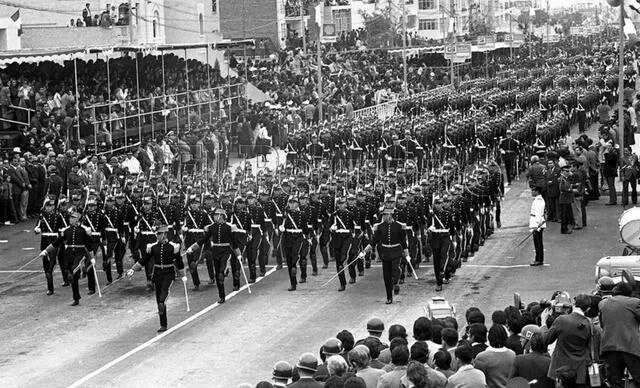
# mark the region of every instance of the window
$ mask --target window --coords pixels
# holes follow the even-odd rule
[[[200,13],[199,16],[199,24],[200,36],[204,36],[204,18],[202,13]]]
[[[431,10],[436,8],[436,0],[418,0],[418,8],[421,10]]]
[[[154,13],[153,23],[152,25],[153,33],[153,37],[154,39],[158,37],[159,33],[159,12],[156,10]]]
[[[217,13],[217,0],[212,0],[212,13],[215,14]]]
[[[333,23],[335,23],[336,29],[336,34],[340,35],[339,34],[343,32],[349,31],[352,29],[351,22],[351,9],[341,9],[339,10],[333,10]]]
[[[437,28],[437,23],[436,19],[420,19],[419,22],[419,30],[436,30]]]

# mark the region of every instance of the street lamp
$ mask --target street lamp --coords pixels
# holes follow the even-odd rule
[[[607,3],[612,7],[620,7],[619,18],[619,55],[618,78],[618,121],[617,142],[619,145],[619,155],[620,165],[622,165],[624,150],[624,108],[623,104],[624,94],[624,43],[625,45],[624,36],[624,0],[607,0]]]

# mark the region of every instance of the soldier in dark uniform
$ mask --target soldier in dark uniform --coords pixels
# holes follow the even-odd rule
[[[200,239],[205,234],[205,226],[209,224],[208,214],[201,209],[200,208],[200,198],[194,195],[189,198],[189,208],[186,212],[184,219],[184,223],[182,226],[182,230],[184,234],[185,245],[189,246]],[[201,249],[187,256],[188,267],[191,274],[194,285],[194,290],[199,290],[200,280],[197,268],[198,265],[203,253]]]
[[[226,222],[226,211],[222,208],[216,208],[214,212],[214,223],[207,226],[204,236],[188,248],[187,253],[191,254],[204,245],[210,244],[212,249],[213,261],[219,296],[218,303],[224,303],[226,295],[225,293],[224,280],[230,260],[232,269],[238,266],[241,261],[241,253],[234,234],[236,227],[231,224]],[[235,254],[235,261],[231,256]]]
[[[273,197],[272,201],[275,206],[276,215],[275,222],[276,225],[282,225],[284,212],[286,209],[288,198],[288,194],[284,193],[283,192],[281,187],[276,185],[273,189]],[[282,234],[274,234],[273,238],[274,254],[276,259],[277,269],[282,269],[282,255],[283,247],[281,246],[281,242]],[[282,182],[283,186],[286,182]],[[286,185],[288,186],[288,182]]]
[[[347,209],[352,213],[354,224],[354,230],[355,234],[352,241],[352,244],[348,259],[350,263],[348,270],[350,275],[350,283],[354,283],[356,276],[356,266],[358,271],[358,276],[364,276],[364,259],[358,255],[363,244],[365,227],[366,209],[357,202],[357,196],[353,194],[349,194],[347,198]]]
[[[433,258],[434,272],[436,276],[436,282],[437,284],[436,291],[441,291],[444,282],[443,277],[443,271],[447,284],[450,276],[448,264],[445,266],[449,252],[451,241],[451,218],[448,207],[444,204],[442,198],[436,198],[433,213],[433,220],[429,230],[431,233],[431,239],[430,243],[433,253]]]
[[[519,154],[520,145],[519,141],[512,138],[512,134],[511,130],[507,130],[506,134],[506,138],[501,141],[499,146],[504,162],[508,185],[511,185],[511,181],[515,176],[519,175],[519,171],[516,171],[516,167],[515,162]]]
[[[362,257],[371,252],[376,246],[383,264],[383,276],[387,299],[385,304],[391,304],[393,300],[392,289],[396,296],[399,292],[400,263],[403,256],[408,260],[409,254],[405,229],[403,225],[393,219],[394,209],[391,207],[386,207],[383,211],[383,222],[373,225],[373,235],[371,241],[360,255]]]
[[[145,250],[146,254],[141,259],[137,260],[131,269],[127,271],[127,276],[132,277],[135,271],[139,271],[144,267],[148,266],[147,262],[150,262],[153,269],[152,278],[155,286],[157,307],[160,321],[160,327],[157,332],[162,332],[166,331],[168,326],[167,317],[166,300],[168,297],[170,288],[176,276],[176,270],[183,283],[187,280],[184,270],[184,263],[180,254],[180,244],[167,240],[168,226],[161,226],[156,229],[156,242],[146,245]]]
[[[135,238],[134,248],[132,254],[134,261],[146,263],[145,271],[147,279],[147,289],[153,289],[153,283],[151,277],[153,269],[152,263],[148,260],[144,260],[146,246],[156,241],[156,236],[153,227],[156,221],[156,214],[152,209],[153,202],[151,197],[144,197],[142,200],[142,207],[139,212],[135,217],[133,221]]]
[[[328,268],[329,256],[328,246],[331,239],[330,226],[331,224],[329,214],[333,214],[335,207],[335,197],[330,192],[328,186],[324,185],[320,185],[320,194],[319,199],[322,204],[323,212],[325,216],[323,220],[322,231],[320,235],[319,242],[320,253],[321,253],[323,260],[323,264],[322,268],[324,269]]]
[[[259,258],[260,276],[264,276],[269,259],[269,251],[271,247],[271,241],[275,232],[274,227],[274,222],[276,218],[276,208],[275,204],[271,199],[268,192],[264,189],[262,189],[259,194],[259,199],[258,201],[263,210],[265,227],[259,254]]]
[[[337,201],[337,210],[331,216],[330,229],[332,233],[332,242],[336,263],[336,270],[340,273],[339,277],[341,286],[338,291],[344,291],[346,288],[346,278],[343,269],[347,263],[350,253],[355,226],[352,213],[346,207],[346,200],[341,196]],[[351,279],[355,282],[355,276]]]
[[[297,286],[297,272],[296,268],[300,258],[299,253],[301,249],[303,241],[309,233],[308,223],[304,215],[298,208],[298,201],[295,197],[289,198],[289,204],[284,215],[283,223],[279,227],[279,231],[282,235],[282,247],[284,251],[288,269],[291,285],[288,290],[295,291]]]
[[[106,252],[103,269],[106,275],[108,283],[112,283],[111,264],[112,257],[115,262],[118,279],[122,277],[123,273],[123,260],[126,249],[125,243],[127,231],[124,224],[126,215],[126,211],[124,207],[115,205],[115,199],[113,195],[108,195],[105,199],[105,206],[103,211],[107,224],[105,228]]]
[[[386,149],[385,156],[388,163],[388,168],[397,168],[397,166],[403,164],[406,158],[406,150],[400,145],[400,141],[397,135],[393,133],[392,138],[393,144]]]
[[[305,283],[307,276],[307,257],[309,256],[314,234],[314,222],[316,219],[313,208],[309,204],[309,198],[308,194],[303,192],[299,196],[299,210],[307,221],[307,227],[309,231],[308,238],[303,240],[300,252],[300,256],[301,278],[300,283]],[[317,262],[314,254],[314,258],[311,262],[313,276],[317,275],[318,268],[317,267]]]
[[[266,227],[265,223],[264,210],[260,204],[257,201],[254,193],[250,191],[246,194],[248,204],[247,209],[250,221],[250,231],[251,239],[248,243],[247,250],[247,259],[249,271],[249,282],[254,283],[256,279],[256,261],[260,262],[259,256],[263,238],[266,238]],[[260,266],[260,276],[264,276],[266,269],[262,263]]]
[[[106,224],[106,220],[103,213],[98,212],[96,199],[90,198],[87,202],[87,210],[82,220],[82,224],[90,230],[91,238],[91,242],[88,244],[90,253],[94,258],[100,248],[103,260],[103,266],[105,265],[106,257],[103,245],[101,244],[104,235]],[[88,280],[89,295],[94,294],[96,285],[95,278],[95,262],[87,263],[85,261]]]
[[[324,221],[329,217],[323,202],[319,200],[318,195],[313,189],[309,195],[310,199],[309,203],[310,223],[312,226],[310,251],[309,255],[313,270],[312,274],[313,276],[317,275],[317,254],[316,254],[319,244],[320,237],[323,232]],[[324,265],[323,268],[327,268]]]
[[[44,199],[43,208],[38,223],[34,229],[34,232],[41,235],[41,240],[40,249],[44,250],[54,241],[59,237],[59,231],[63,224],[60,215],[54,211],[55,199],[54,195]],[[55,266],[58,252],[55,250],[50,254],[42,256],[42,262],[47,284],[47,295],[51,295],[54,293],[53,276],[53,270]],[[61,270],[64,266],[64,263],[60,263]]]
[[[63,230],[69,226],[69,202],[67,196],[62,193],[58,198],[56,211],[60,224],[58,231],[57,230],[58,234],[61,234]],[[64,259],[64,245],[61,245],[57,251],[57,260],[59,264],[63,276],[63,280],[62,287],[68,287],[70,284],[68,280],[69,278],[66,265]]]
[[[314,132],[311,136],[311,144],[307,145],[307,152],[312,161],[313,166],[318,165],[322,160],[324,155],[325,149],[324,145],[318,142],[317,136]]]
[[[67,269],[68,279],[72,286],[73,300],[72,306],[77,306],[81,297],[79,291],[79,281],[85,257],[88,257],[92,265],[95,265],[95,260],[92,253],[88,252],[92,242],[91,231],[80,224],[81,214],[73,210],[69,217],[70,226],[63,230],[60,236],[55,240],[44,250],[39,255],[43,256],[47,255],[52,256],[56,249],[64,245],[64,265]]]

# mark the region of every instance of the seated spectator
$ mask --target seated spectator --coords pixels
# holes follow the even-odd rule
[[[505,388],[507,384],[509,374],[513,365],[515,358],[515,353],[511,350],[505,347],[507,337],[507,333],[503,325],[494,325],[490,328],[488,337],[490,346],[484,351],[478,354],[474,361],[474,367],[483,372],[489,387],[494,387]]]
[[[382,370],[369,367],[370,359],[369,348],[365,345],[356,345],[348,354],[349,363],[350,363],[357,376],[364,380],[366,388],[376,388],[378,380],[385,372]]]
[[[473,357],[473,351],[470,345],[464,344],[456,349],[455,353],[457,361],[459,367],[457,372],[450,377],[449,377],[447,386],[451,388],[486,388],[487,384],[484,373],[476,368],[472,365]]]
[[[555,382],[547,376],[551,359],[547,351],[547,347],[540,333],[533,333],[530,338],[531,352],[525,354],[517,355],[515,359],[510,373],[508,378],[522,377],[529,381],[537,381],[530,386],[533,388],[555,388]]]

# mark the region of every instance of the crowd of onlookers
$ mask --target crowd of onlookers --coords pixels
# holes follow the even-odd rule
[[[298,359],[276,362],[270,378],[257,384],[240,384],[241,388],[296,387],[354,388],[485,388],[526,387],[543,388],[566,387],[623,387],[627,378],[640,384],[640,337],[637,332],[640,321],[640,299],[632,296],[635,291],[630,282],[614,285],[610,278],[591,294],[581,294],[572,299],[567,292],[555,292],[550,299],[495,311],[488,317],[477,307],[466,309],[463,328],[459,327],[459,321],[453,316],[437,319],[418,317],[410,329],[398,323],[388,326],[375,317],[367,322],[368,337],[356,340],[350,331],[343,330],[324,342],[317,356],[314,352],[302,354]]]
[[[119,26],[128,25],[130,19],[129,4],[125,2],[117,6],[112,4],[102,11],[95,11],[91,9],[91,4],[87,2],[82,11],[81,18],[74,19],[70,19],[68,27],[72,28],[83,27],[99,27],[108,28],[114,26]]]

